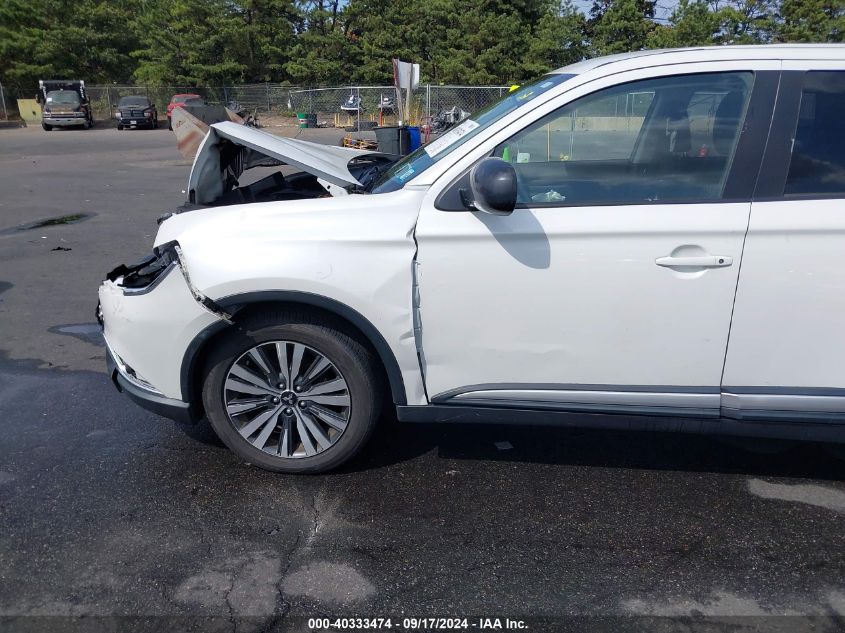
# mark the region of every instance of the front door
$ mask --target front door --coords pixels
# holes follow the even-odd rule
[[[422,360],[428,394],[432,401],[483,405],[705,414],[718,412],[720,383],[750,203],[749,169],[756,171],[770,113],[754,84],[771,99],[778,75],[738,71],[657,77],[604,88],[562,106],[499,143],[491,153],[513,163],[519,179],[519,204],[511,216],[438,210],[433,199],[423,206],[416,232]]]

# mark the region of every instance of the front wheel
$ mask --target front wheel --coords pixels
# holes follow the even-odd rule
[[[42,128],[46,131],[51,131],[53,126],[42,122]]]
[[[304,314],[280,312],[268,312],[241,325],[215,346],[206,364],[202,396],[206,412],[213,428],[223,442],[241,458],[268,470],[290,473],[318,473],[333,469],[350,459],[361,449],[374,429],[380,411],[381,389],[375,358],[370,351],[346,332],[342,324]]]

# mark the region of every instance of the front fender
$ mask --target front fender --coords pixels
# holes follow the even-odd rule
[[[200,293],[224,309],[267,300],[305,304],[337,314],[359,328],[380,355],[390,378],[394,401],[425,405],[426,401],[413,326],[413,265],[416,249],[413,233],[422,192],[402,190],[388,194],[363,195],[207,209],[168,219],[161,227],[168,228],[167,239],[178,240],[192,284]]]

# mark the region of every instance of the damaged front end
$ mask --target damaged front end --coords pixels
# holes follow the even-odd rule
[[[129,291],[148,290],[156,283],[171,266],[179,265],[179,259],[175,241],[155,248],[152,252],[137,263],[129,265],[121,264],[107,274],[106,279]]]
[[[200,333],[212,326],[225,327],[230,321],[229,316],[195,288],[191,284],[178,243],[170,242],[155,248],[152,253],[135,264],[118,266],[109,273],[100,287],[97,314],[106,343],[109,373],[116,387],[142,406],[161,415],[183,421],[195,421],[201,413],[191,404],[181,373],[184,352]]]
[[[159,218],[159,224],[173,214],[209,207],[226,206],[260,202],[284,201],[363,193],[369,184],[400,157],[377,152],[340,147],[281,137],[231,122],[222,122],[211,125],[196,154],[189,178],[186,203],[174,211]]]

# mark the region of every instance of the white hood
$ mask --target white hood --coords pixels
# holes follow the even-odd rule
[[[189,200],[198,204],[210,204],[223,192],[227,170],[237,178],[246,169],[261,165],[289,165],[314,175],[322,180],[342,188],[361,185],[349,170],[349,162],[355,158],[380,154],[376,152],[327,145],[275,136],[265,132],[231,122],[219,122],[211,126],[196,155],[188,183]],[[234,152],[230,149],[229,156],[223,158],[228,164],[228,170],[221,163],[221,147],[228,145],[227,141],[246,150],[233,157]]]

